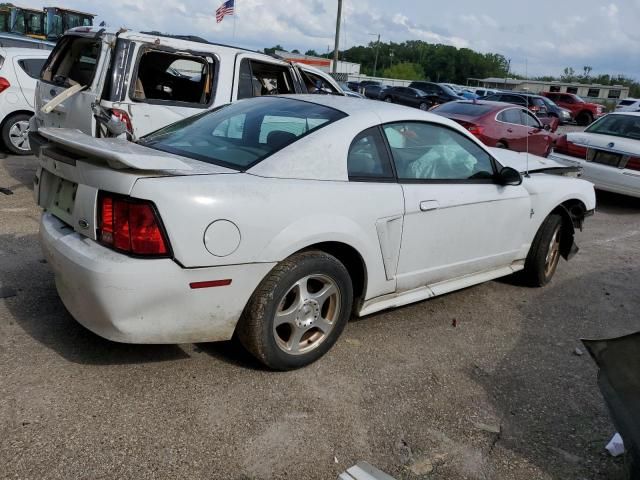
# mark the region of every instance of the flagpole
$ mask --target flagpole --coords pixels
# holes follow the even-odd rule
[[[234,16],[233,25],[233,40],[235,41],[236,23],[237,10],[237,6],[235,5],[234,4],[233,18]]]

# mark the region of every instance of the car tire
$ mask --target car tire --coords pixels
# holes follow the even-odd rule
[[[590,125],[593,121],[593,115],[589,112],[582,112],[577,116],[576,121],[576,123],[580,126],[586,126]]]
[[[507,149],[508,147],[506,143],[500,141],[496,143],[496,148]]]
[[[423,111],[428,111],[429,109],[429,107],[427,103],[423,102],[421,103],[420,103],[418,108]]]
[[[392,97],[388,96],[383,99],[383,100],[388,103],[393,103],[393,101]]]
[[[245,308],[236,331],[237,336],[241,343],[252,355],[269,368],[283,371],[303,367],[319,359],[331,348],[342,332],[350,316],[353,300],[353,289],[351,279],[345,266],[333,256],[321,251],[306,251],[294,255],[277,264],[257,288]]]
[[[525,267],[523,273],[524,280],[531,286],[540,287],[549,283],[555,273],[560,257],[560,243],[562,232],[562,217],[557,214],[550,214],[543,222],[535,236],[525,262]]]
[[[29,143],[28,134],[28,126],[31,115],[23,113],[18,113],[8,117],[3,124],[1,133],[3,142],[6,148],[12,153],[18,155],[28,155],[32,153]]]

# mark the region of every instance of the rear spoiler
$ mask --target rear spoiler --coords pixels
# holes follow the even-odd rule
[[[130,168],[138,170],[192,170],[191,166],[181,160],[175,155],[152,149],[130,142],[123,138],[95,138],[85,134],[78,130],[59,128],[39,128],[38,133],[53,143],[70,149],[75,152],[81,153],[99,159],[104,159],[109,166],[114,169],[123,169]]]

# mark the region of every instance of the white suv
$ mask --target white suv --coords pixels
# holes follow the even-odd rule
[[[5,147],[14,154],[25,155],[31,153],[28,135],[29,118],[34,114],[34,98],[37,79],[50,51],[26,48],[0,48],[0,134]]]
[[[640,112],[640,99],[628,98],[627,99],[621,100],[616,107],[616,112]]]

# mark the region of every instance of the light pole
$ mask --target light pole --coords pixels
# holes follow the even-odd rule
[[[338,0],[338,7],[336,24],[335,39],[334,53],[332,73],[337,73],[337,67],[339,55],[339,39],[341,22],[342,4],[342,0]]]
[[[370,33],[367,35],[376,36],[377,34],[377,40],[376,45],[375,56],[373,72],[373,77],[377,76],[376,75],[377,66],[378,56],[380,41],[380,34]]]

